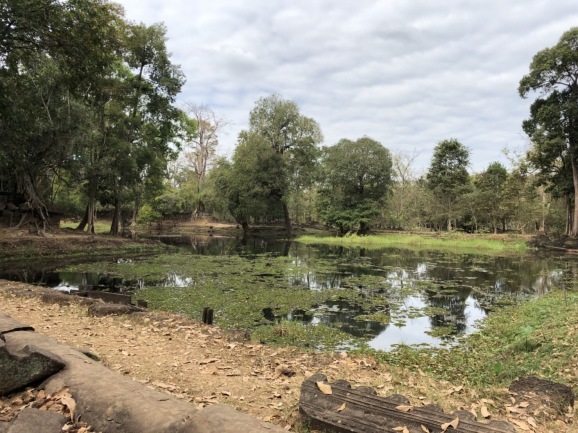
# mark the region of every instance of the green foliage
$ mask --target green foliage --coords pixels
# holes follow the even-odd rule
[[[337,227],[342,235],[349,231],[358,230],[361,234],[366,232],[372,218],[379,214],[380,207],[384,205],[392,180],[391,175],[392,163],[389,151],[376,141],[368,137],[363,137],[354,142],[343,138],[336,145],[324,149],[321,173],[321,185],[319,191],[317,211],[323,222],[328,226]]]
[[[467,171],[467,167],[469,163],[469,151],[465,146],[455,139],[450,139],[439,142],[435,149],[431,164],[426,177],[427,186],[433,193],[436,203],[436,211],[433,215],[445,216],[448,230],[455,228],[455,222],[460,216],[460,210],[458,205],[459,199],[463,197],[468,190],[468,185],[469,175]]]
[[[122,202],[135,197],[135,208],[147,195],[161,187],[167,160],[174,153],[168,145],[176,135],[180,112],[172,105],[185,79],[177,66],[171,64],[165,44],[166,29],[161,25],[133,25],[126,22],[118,5],[92,0],[8,0],[0,9],[0,21],[10,24],[10,31],[0,40],[0,92],[3,96],[0,106],[0,159],[3,169],[9,170],[19,190],[25,194],[31,205],[47,223],[47,198],[56,195],[53,188],[59,178],[82,187],[88,204],[86,222],[92,232],[97,199],[104,205],[114,204],[120,212]]]
[[[539,182],[544,185],[558,197],[567,196],[569,201],[574,198],[573,216],[570,211],[567,220],[578,220],[578,200],[574,200],[578,193],[578,165],[576,161],[578,150],[578,124],[576,120],[578,113],[578,27],[574,27],[563,34],[557,44],[552,47],[543,49],[535,55],[530,65],[530,72],[522,78],[518,89],[520,96],[525,97],[534,91],[541,95],[532,105],[530,111],[530,118],[523,123],[524,130],[531,138],[534,147],[528,152],[528,160],[540,173]],[[578,235],[578,223],[568,224],[567,234]]]
[[[216,184],[223,195],[227,198],[228,208],[231,214],[239,224],[246,224],[251,220],[261,220],[280,215],[281,205],[280,198],[286,187],[287,179],[282,161],[282,156],[274,151],[270,146],[260,135],[248,133],[242,133],[233,156],[233,162],[220,161],[216,170]]]
[[[147,203],[141,207],[137,221],[139,223],[148,223],[160,220],[162,218],[162,214],[149,205]]]
[[[291,232],[291,223],[288,208],[289,197],[292,191],[297,191],[311,186],[315,178],[316,170],[316,163],[319,156],[319,144],[323,139],[321,131],[316,121],[300,114],[298,106],[294,101],[286,100],[275,94],[268,97],[259,99],[250,114],[249,131],[242,131],[239,138],[240,143],[249,139],[256,141],[257,137],[269,146],[280,158],[276,163],[278,167],[271,166],[276,174],[282,174],[283,178],[279,183],[280,188],[274,188],[270,191],[275,194],[275,199],[281,203],[287,231]]]

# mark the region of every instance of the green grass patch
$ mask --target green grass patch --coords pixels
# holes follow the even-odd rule
[[[266,344],[274,344],[307,347],[328,350],[336,350],[353,347],[366,347],[363,342],[342,331],[337,328],[327,326],[323,324],[307,324],[299,322],[289,321],[284,320],[275,325],[263,326],[256,328],[252,335],[252,340]]]
[[[578,292],[555,291],[542,297],[525,302],[516,306],[505,307],[491,314],[482,324],[481,331],[462,338],[459,345],[446,348],[432,348],[418,349],[407,347],[401,347],[389,353],[376,352],[376,356],[382,361],[421,369],[430,373],[435,377],[462,384],[480,388],[488,386],[508,386],[514,379],[528,375],[532,375],[568,384],[576,389],[578,385],[578,350]]]
[[[95,229],[95,233],[100,234],[109,234],[111,226],[111,221],[102,220],[104,221],[97,221],[94,225]],[[70,220],[61,220],[59,228],[68,228],[75,229],[78,227],[78,223]]]
[[[353,235],[341,237],[324,237],[306,236],[298,237],[295,241],[307,244],[320,244],[337,245],[351,247],[379,248],[390,247],[411,247],[421,249],[461,250],[459,252],[486,253],[524,253],[528,251],[528,246],[526,242],[515,238],[503,238],[497,239],[485,238],[478,235],[458,234],[423,235],[407,234],[392,234],[388,235],[375,235],[363,236]]]

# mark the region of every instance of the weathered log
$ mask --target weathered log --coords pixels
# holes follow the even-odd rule
[[[514,426],[502,421],[492,421],[488,423],[477,422],[471,413],[462,410],[448,415],[437,405],[411,406],[405,396],[395,395],[387,397],[379,397],[374,389],[367,387],[352,388],[347,381],[341,380],[328,384],[326,375],[316,374],[304,382],[301,388],[300,411],[305,420],[314,428],[329,432],[342,433],[378,433],[399,431],[399,427],[405,427],[411,433],[423,433],[425,428],[432,433],[444,432],[442,425],[454,422],[459,419],[457,428],[450,427],[449,431],[460,433],[508,433],[515,432]],[[331,394],[324,393],[321,388],[327,392],[331,389]]]

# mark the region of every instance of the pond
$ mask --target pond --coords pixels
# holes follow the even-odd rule
[[[245,243],[233,238],[170,236],[161,239],[176,246],[175,252],[140,258],[120,258],[92,263],[81,263],[48,270],[2,271],[0,277],[42,284],[61,290],[100,290],[132,294],[134,299],[147,299],[150,308],[178,312],[200,320],[204,306],[215,310],[215,323],[223,327],[249,332],[265,342],[278,340],[294,333],[292,343],[320,347],[342,348],[367,346],[380,350],[388,350],[397,345],[449,344],[476,328],[476,323],[495,308],[545,293],[553,287],[563,288],[573,283],[574,263],[563,256],[526,255],[522,256],[490,256],[395,248],[367,249],[256,240]]]

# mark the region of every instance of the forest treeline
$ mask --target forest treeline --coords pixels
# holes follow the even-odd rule
[[[575,199],[578,188],[578,27],[565,32],[556,45],[539,51],[531,62],[528,74],[520,78],[519,95],[532,97],[528,118],[522,125],[532,144],[526,154],[510,155],[510,168],[495,161],[480,173],[471,173],[468,145],[452,138],[438,142],[426,173],[417,173],[415,153],[392,152],[368,136],[344,138],[324,147],[321,127],[315,120],[304,115],[296,103],[274,94],[258,99],[248,115],[248,128],[240,132],[232,158],[218,157],[219,138],[229,123],[207,106],[191,103],[176,104],[186,79],[178,65],[173,64],[166,47],[166,30],[163,24],[146,25],[130,22],[118,4],[99,0],[0,0],[0,192],[21,194],[28,210],[43,230],[49,229],[52,211],[80,218],[78,229],[93,231],[97,213],[105,209],[112,213],[111,234],[117,234],[123,221],[150,221],[177,214],[198,218],[202,216],[237,222],[246,232],[253,223],[283,222],[289,235],[294,224],[320,223],[335,229],[341,235],[352,232],[363,234],[373,227],[411,229],[460,230],[473,232],[552,231],[577,236],[578,206]],[[9,211],[6,203],[0,203],[0,212]]]

